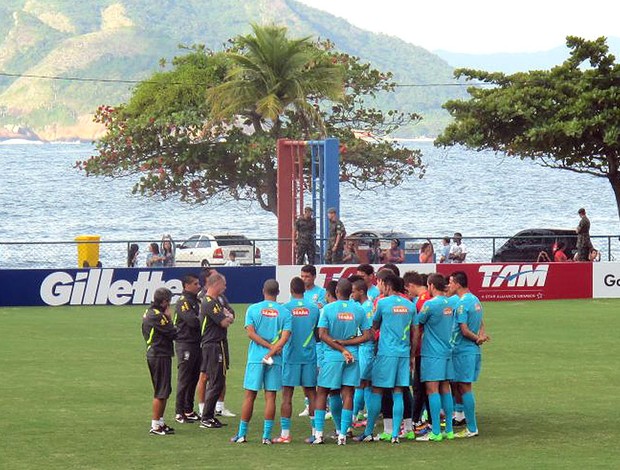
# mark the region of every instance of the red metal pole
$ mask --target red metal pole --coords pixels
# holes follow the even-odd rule
[[[293,265],[293,250],[292,235],[295,209],[291,195],[293,195],[294,166],[291,142],[286,139],[278,139],[277,146],[277,160],[278,164],[277,179],[277,193],[278,203],[277,207],[278,229],[278,265]]]

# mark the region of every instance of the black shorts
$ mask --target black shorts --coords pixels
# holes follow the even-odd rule
[[[147,361],[151,377],[154,390],[154,398],[161,399],[168,399],[172,390],[171,384],[172,366],[172,358],[165,356],[158,356],[156,357],[147,357]]]
[[[224,372],[228,369],[225,347],[224,346],[224,341],[219,343],[208,343],[201,346],[202,356],[200,371],[207,374],[211,371],[221,366]]]

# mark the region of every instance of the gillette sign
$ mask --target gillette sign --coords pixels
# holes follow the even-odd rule
[[[44,303],[51,306],[70,305],[108,305],[145,304],[151,302],[156,288],[165,287],[171,290],[174,295],[180,294],[182,290],[182,282],[178,279],[163,281],[163,271],[143,271],[137,273],[137,278],[133,281],[125,279],[114,280],[114,269],[92,269],[87,271],[79,271],[72,274],[68,272],[60,271],[54,272],[45,277],[40,286],[40,296]]]
[[[437,264],[437,271],[446,276],[456,271],[463,271],[468,275],[469,289],[483,301],[507,301],[592,298],[592,263],[583,263],[568,262],[561,263],[463,264]]]

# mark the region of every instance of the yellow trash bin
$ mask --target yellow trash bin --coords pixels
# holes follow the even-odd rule
[[[99,262],[100,236],[96,235],[82,235],[76,237],[75,240],[77,243],[77,250],[78,266],[79,268],[88,267],[97,267]]]

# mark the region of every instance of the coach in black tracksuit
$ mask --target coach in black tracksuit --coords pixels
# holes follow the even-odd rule
[[[220,273],[212,273],[206,280],[206,294],[202,301],[200,310],[201,340],[202,355],[201,372],[205,373],[208,378],[208,383],[205,395],[205,404],[201,421],[201,427],[210,428],[218,428],[223,426],[215,416],[215,407],[218,399],[224,387],[226,370],[226,354],[224,346],[226,339],[227,328],[234,322],[232,315],[228,314],[218,299],[224,292],[226,288],[226,280]]]
[[[194,411],[194,398],[200,372],[201,357],[200,342],[201,337],[199,316],[200,310],[200,302],[197,295],[201,288],[197,276],[191,274],[182,278],[183,292],[176,304],[174,322],[177,329],[176,346],[176,352],[178,364],[178,381],[176,399],[175,420],[181,423],[198,421],[199,417]]]

